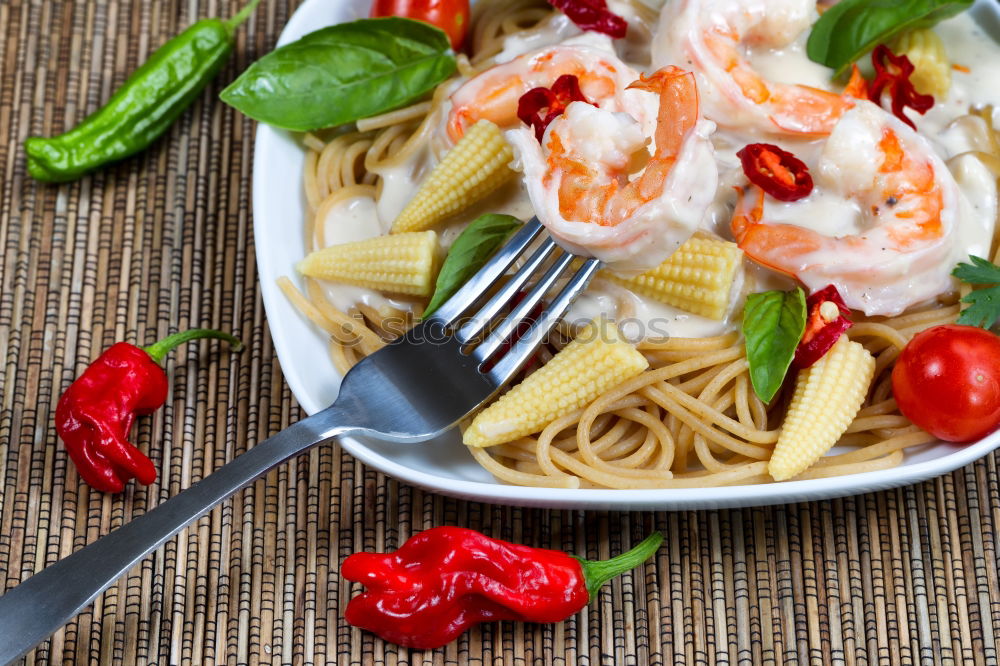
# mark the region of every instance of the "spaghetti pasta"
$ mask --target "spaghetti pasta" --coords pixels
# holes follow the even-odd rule
[[[787,388],[767,405],[752,391],[744,342],[736,330],[706,337],[646,337],[635,344],[651,366],[647,371],[603,393],[586,407],[552,421],[539,432],[489,448],[470,447],[471,456],[498,480],[512,484],[566,488],[693,488],[770,482],[767,468],[789,399]],[[434,128],[442,126],[445,102],[456,83],[441,84],[431,100],[358,122],[356,130],[325,135],[306,134],[305,195],[312,213],[305,226],[308,252],[331,244],[327,220],[347,202],[364,198],[375,203],[391,218],[407,202],[386,197],[389,180],[400,178],[400,170],[417,182],[442,156]],[[811,479],[882,469],[902,463],[906,450],[924,445],[935,439],[911,424],[897,409],[891,393],[891,369],[903,346],[917,331],[954,321],[961,309],[953,294],[893,317],[859,316],[847,335],[875,356],[874,380],[858,414],[833,450],[796,479]],[[426,302],[420,299],[402,301],[367,292],[345,307],[319,282],[307,279],[305,295],[285,278],[280,286],[297,308],[329,335],[332,364],[342,373],[413,324]],[[475,4],[471,36],[472,56],[461,64],[460,77],[484,70],[503,49],[506,36],[541,32],[552,18],[552,7],[538,0],[484,1]],[[990,114],[976,112],[955,121],[956,126],[968,125],[975,155],[1000,175],[1000,147]],[[620,287],[608,287],[621,296],[615,310],[627,317],[639,298]]]

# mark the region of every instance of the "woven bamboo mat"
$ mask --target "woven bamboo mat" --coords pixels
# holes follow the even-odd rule
[[[39,664],[384,663],[426,664],[997,663],[1000,631],[1000,489],[995,456],[929,483],[877,494],[783,507],[684,513],[581,513],[499,507],[456,501],[420,491],[367,470],[332,446],[287,464],[203,519],[144,562],[26,660]],[[0,9],[0,397],[0,591],[184,489],[247,447],[301,418],[273,353],[257,284],[249,205],[253,125],[215,99],[220,86],[272,47],[293,6],[266,0],[240,34],[236,55],[208,91],[153,150],[73,185],[41,186],[27,178],[20,144],[27,135],[57,133],[99,106],[151,50],[201,16],[231,16],[238,1],[166,2],[2,0]],[[343,607],[356,590],[337,577],[339,562],[352,551],[394,548],[415,531],[442,524],[465,525],[517,542],[562,549],[593,558],[614,555],[656,527],[668,537],[655,562],[610,584],[590,607],[558,626],[504,623],[471,631],[441,651],[422,653],[390,646],[343,623]],[[168,363],[172,389],[164,410],[139,420],[134,439],[158,465],[159,481],[113,497],[90,491],[80,481],[53,433],[53,412],[58,395],[99,351],[118,340],[145,343],[192,325],[234,330],[248,345],[235,355],[212,343],[186,345]]]

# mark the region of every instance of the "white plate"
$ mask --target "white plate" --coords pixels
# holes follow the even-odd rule
[[[343,439],[341,445],[356,458],[398,479],[441,493],[466,499],[515,505],[588,509],[689,509],[760,505],[814,500],[876,491],[921,481],[950,471],[976,460],[1000,445],[1000,432],[972,445],[960,446],[938,443],[909,452],[904,464],[894,469],[824,479],[717,488],[691,489],[618,490],[525,488],[498,483],[471,458],[456,433],[431,442],[414,445],[391,444],[373,440]],[[296,281],[293,266],[304,254],[303,223],[305,211],[302,177],[304,150],[292,134],[260,123],[257,129],[254,164],[253,199],[254,227],[258,265],[269,326],[285,378],[302,407],[311,415],[329,405],[336,397],[340,378],[328,360],[325,337],[289,303],[275,283],[284,274]],[[370,5],[369,0],[350,1],[307,0],[296,10],[278,41],[280,46],[320,27],[365,16]],[[976,18],[996,36],[998,10],[993,2],[979,2]]]

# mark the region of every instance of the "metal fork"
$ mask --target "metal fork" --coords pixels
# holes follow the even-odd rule
[[[522,336],[511,337],[552,287],[568,273],[575,256],[561,251],[551,239],[545,239],[511,278],[477,310],[474,306],[541,234],[541,225],[534,219],[519,230],[493,259],[435,313],[381,350],[361,361],[344,377],[337,400],[331,406],[261,442],[194,485],[150,511],[34,575],[0,597],[0,664],[16,660],[65,624],[134,565],[190,523],[283,462],[315,446],[342,436],[363,435],[403,442],[422,442],[445,432],[494,396],[522,367],[600,267],[596,259],[585,260]],[[515,298],[550,259],[550,266],[519,302]],[[501,319],[501,313],[514,302],[511,312]]]

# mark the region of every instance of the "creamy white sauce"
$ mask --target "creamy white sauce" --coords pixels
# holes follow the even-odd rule
[[[937,100],[937,105],[923,117],[916,116],[917,127],[925,134],[935,135],[956,118],[966,113],[969,108],[988,105],[1000,105],[1000,45],[977,24],[971,12],[966,12],[937,25],[934,29],[943,41],[949,59],[953,64],[969,69],[968,73],[954,68],[951,74],[951,86],[947,100]]]
[[[732,324],[728,317],[720,321],[696,315],[650,299],[644,299],[607,280],[596,278],[585,293],[576,300],[566,315],[566,321],[575,325],[584,324],[602,315],[612,318],[617,322],[626,338],[634,342],[644,339],[678,337],[707,337],[721,334],[729,330]],[[734,296],[739,297],[740,285],[734,285]]]
[[[408,160],[399,165],[381,169],[378,173],[383,180],[381,192],[377,204],[376,216],[379,221],[387,221],[386,228],[391,227],[391,221],[395,220],[416,193],[419,186],[420,178],[424,171],[420,166],[422,154],[413,159]]]
[[[496,63],[505,63],[525,53],[563,42],[570,38],[582,35],[582,31],[561,12],[553,15],[549,21],[538,29],[510,35],[504,40],[504,48],[495,58]]]
[[[951,93],[924,116],[913,116],[922,135],[929,140],[942,160],[946,159],[964,198],[956,231],[961,252],[985,255],[998,209],[995,177],[976,159],[969,156],[950,159],[976,147],[968,127],[951,124],[971,106],[1000,103],[1000,48],[967,13],[941,23],[935,29],[944,41],[951,62],[970,68],[970,72],[953,70]],[[567,315],[575,323],[603,314],[629,321],[629,327],[651,337],[673,336],[700,337],[719,334],[737,325],[745,293],[770,289],[788,289],[793,283],[789,278],[746,261],[738,277],[728,316],[719,323],[635,295],[606,280],[596,279]],[[379,171],[383,181],[378,202],[364,196],[349,200],[329,211],[325,224],[328,244],[358,240],[386,232],[448,144],[443,131],[435,133],[432,148],[420,151],[404,163]],[[701,228],[730,239],[729,225],[735,198],[734,187],[746,183],[736,152],[749,142],[765,141],[782,145],[813,167],[822,153],[824,140],[796,140],[718,130],[712,137],[720,180],[715,199],[701,221]],[[818,190],[805,200],[788,205],[769,201],[768,214],[771,220],[795,223],[835,237],[861,232],[862,221],[858,204],[833,193]],[[840,87],[830,79],[830,70],[809,60],[804,52],[808,31],[781,49],[755,49],[748,55],[752,66],[766,79],[833,90]],[[557,15],[540,29],[508,37],[498,62],[506,62],[526,52],[568,40],[592,44],[607,43],[606,37],[582,33],[562,15]],[[439,230],[442,246],[449,247],[468,221],[485,212],[503,212],[528,220],[533,211],[520,178],[516,180]],[[620,58],[641,71],[651,70],[648,50],[651,30],[629,6],[612,0],[610,6],[630,20],[630,38],[613,44]],[[336,306],[348,311],[356,302],[378,307],[388,304],[406,309],[410,305],[361,288],[330,284],[325,289]]]
[[[566,16],[560,12],[553,15],[547,22],[535,29],[509,35],[504,42],[504,48],[495,58],[496,63],[506,63],[527,52],[562,43],[573,43],[586,44],[615,51],[622,60],[640,70],[647,69],[650,58],[650,45],[652,38],[652,27],[645,22],[636,8],[627,3],[613,0],[608,5],[609,10],[625,19],[629,26],[625,39],[612,40],[602,34],[594,32],[583,32]]]
[[[769,221],[805,226],[827,236],[838,237],[857,234],[863,230],[858,203],[847,200],[837,194],[816,189],[806,198],[793,203],[778,202],[767,200],[767,217]]]
[[[323,237],[327,246],[370,239],[388,233],[388,226],[382,223],[378,214],[376,202],[370,196],[355,196],[344,200],[330,209],[323,220],[317,220],[317,224],[323,225]]]
[[[806,85],[825,90],[834,90],[835,86],[830,77],[831,70],[823,65],[810,61],[806,55],[805,48],[808,37],[808,31],[802,33],[790,44],[778,49],[751,49],[748,58],[755,70],[765,79],[781,83]]]
[[[315,222],[323,227],[323,240],[327,246],[370,239],[387,233],[390,225],[382,221],[378,215],[376,202],[372,197],[362,195],[345,199],[329,209],[324,219]],[[344,312],[348,312],[358,304],[363,304],[378,310],[388,307],[409,311],[415,307],[410,302],[385,296],[374,290],[362,287],[324,281],[320,281],[327,298],[335,307]]]
[[[988,257],[998,212],[997,179],[978,159],[971,155],[960,155],[950,162],[949,167],[964,195],[969,207],[964,211],[967,221],[958,227],[959,239],[958,244],[965,254],[959,259],[966,260],[968,254],[984,257]]]

